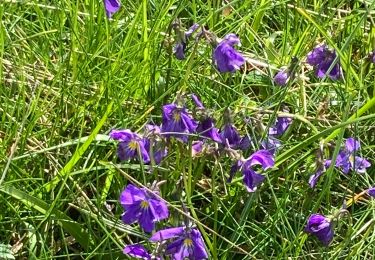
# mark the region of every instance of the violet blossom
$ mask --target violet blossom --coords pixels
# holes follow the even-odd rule
[[[160,138],[161,131],[159,126],[147,124],[145,127],[145,136],[148,136],[144,138],[143,137],[144,145],[144,146],[150,157],[150,159],[153,158],[156,165],[157,164],[158,165],[167,154],[167,150],[165,145],[163,141]]]
[[[281,86],[285,86],[287,83],[289,79],[289,72],[288,74],[287,69],[284,69],[280,71],[274,76],[273,80],[276,85]]]
[[[174,228],[170,228],[158,231],[151,236],[150,241],[153,242],[159,242],[172,239],[167,245],[165,252],[166,255],[172,255],[171,259],[178,260],[183,260],[187,258],[197,260],[207,259],[208,255],[206,251],[203,239],[201,234],[197,228],[179,227]]]
[[[309,218],[307,224],[304,231],[315,236],[321,241],[323,245],[328,246],[333,239],[334,235],[333,227],[331,219],[328,218],[320,214],[312,214]]]
[[[112,130],[109,136],[113,139],[119,141],[117,153],[120,160],[124,160],[137,159],[140,153],[142,159],[144,163],[148,163],[150,160],[148,152],[145,147],[145,143],[141,136],[127,129],[123,130]]]
[[[323,44],[314,48],[312,51],[307,54],[307,63],[313,66],[316,72],[317,77],[322,78],[326,76],[330,77],[333,80],[337,80],[341,78],[342,77],[341,73],[341,69],[339,61],[338,61],[333,65],[334,60],[335,60],[337,56],[335,50],[330,50],[327,46]],[[328,74],[329,69],[333,64],[332,68]]]
[[[375,198],[375,187],[371,187],[373,188],[369,188],[367,191],[367,194],[370,196]]]
[[[323,165],[318,166],[316,172],[310,176],[309,180],[308,182],[311,188],[314,188],[316,185],[321,176],[323,175],[327,168],[329,168],[331,163],[331,160],[325,160],[323,164]]]
[[[292,119],[289,117],[277,117],[276,120],[275,125],[269,128],[269,135],[274,136],[281,136],[288,128],[292,122]]]
[[[120,8],[121,6],[121,2],[118,0],[104,0],[104,5],[107,17],[110,18],[111,18],[113,14],[117,12]]]
[[[187,141],[187,136],[183,134],[194,133],[198,125],[192,117],[188,113],[184,107],[179,107],[175,104],[171,103],[173,104],[164,105],[162,111],[163,109],[162,116],[162,123],[161,132],[166,134],[163,136],[169,137],[174,136],[179,138],[183,140],[183,141]]]
[[[196,130],[197,133],[202,136],[211,139],[216,142],[221,143],[222,141],[222,140],[219,134],[219,130],[215,127],[213,120],[211,117],[206,117],[200,122]]]
[[[274,165],[274,158],[273,154],[269,151],[265,150],[259,150],[251,155],[243,164],[242,168],[242,172],[244,176],[243,180],[248,192],[255,192],[257,188],[258,185],[264,181],[265,177],[265,176],[262,175],[255,171],[254,166],[259,165],[260,165],[263,170],[266,170],[273,167]]]
[[[125,211],[122,216],[122,221],[126,224],[131,224],[137,221],[144,231],[149,232],[153,231],[155,227],[155,222],[168,218],[169,212],[166,203],[158,198],[153,194],[144,189],[135,186],[129,183],[121,194],[119,199],[121,204]]]
[[[371,166],[370,162],[363,158],[355,155],[357,154],[357,153],[360,148],[360,142],[356,140],[353,138],[348,138],[345,143],[345,148],[341,149],[336,159],[336,161],[335,166],[339,168],[343,171],[344,174],[348,174],[350,170],[351,170],[358,173],[365,173],[367,168]]]
[[[185,58],[185,52],[187,48],[188,40],[194,32],[198,29],[200,25],[198,24],[193,24],[186,32],[180,31],[180,27],[178,26],[179,25],[175,26],[176,36],[177,34],[176,44],[174,47],[174,53],[176,58],[180,60],[186,59]]]
[[[239,37],[232,33],[225,36],[223,40],[217,45],[213,52],[213,60],[219,72],[223,73],[228,72],[234,72],[240,68],[245,62],[244,57],[233,47],[240,44]]]
[[[148,252],[143,245],[139,244],[136,244],[132,245],[128,245],[124,248],[123,253],[135,258],[150,260],[151,260],[151,254],[148,253]]]

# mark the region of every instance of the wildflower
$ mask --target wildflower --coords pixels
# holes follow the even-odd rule
[[[305,232],[309,233],[317,237],[323,244],[323,245],[328,246],[332,240],[334,235],[334,233],[331,219],[319,214],[312,214],[309,218],[307,224],[305,228]]]
[[[322,176],[328,167],[329,169],[330,163],[331,165],[331,160],[325,160],[323,165],[319,166],[315,173],[312,175],[310,177],[308,182],[311,188],[314,188],[316,185],[321,176],[321,174]]]
[[[375,187],[371,187],[373,188],[369,188],[367,191],[367,194],[370,196],[375,198]]]
[[[148,136],[143,139],[144,143],[144,146],[146,150],[151,157],[152,154],[155,164],[157,164],[158,165],[167,154],[167,150],[164,143],[160,138],[159,136],[161,132],[160,127],[156,125],[152,125],[148,124],[145,127],[145,135],[147,135]]]
[[[148,252],[144,247],[143,245],[139,244],[136,244],[132,245],[128,245],[124,248],[123,253],[135,258],[137,258],[151,260],[151,256]]]
[[[316,73],[317,77],[322,78],[326,76],[326,75],[330,77],[332,80],[337,80],[341,78],[341,69],[339,61],[335,64],[328,74],[327,73],[329,69],[332,65],[337,56],[335,51],[328,48],[329,47],[325,45],[321,45],[319,46],[314,48],[312,51],[308,53],[307,57],[307,61],[310,65],[314,66]]]
[[[220,134],[222,143],[223,143],[230,146],[232,148],[236,149],[236,147],[240,144],[241,138],[236,128],[232,124],[228,123],[226,123],[223,128]]]
[[[144,163],[148,163],[150,160],[147,150],[146,151],[144,140],[137,134],[132,132],[128,129],[123,130],[112,130],[110,134],[111,138],[120,142],[118,146],[118,150],[117,151],[119,159],[121,160],[138,159],[138,151],[142,158]]]
[[[104,0],[104,5],[107,17],[110,18],[111,18],[113,14],[117,12],[120,8],[121,4],[119,0]]]
[[[179,24],[176,24],[174,28],[175,28],[176,33],[177,37],[176,44],[174,48],[174,53],[176,58],[180,60],[186,59],[185,58],[185,53],[187,46],[188,40],[194,32],[198,29],[200,25],[198,24],[194,24],[190,27],[188,31],[184,32],[180,30],[180,28]]]
[[[280,71],[275,75],[273,80],[275,84],[281,86],[285,86],[287,83],[289,79],[289,74],[286,69]]]
[[[184,107],[181,108],[174,104],[163,105],[162,124],[161,133],[168,133],[164,135],[168,137],[173,136],[180,137],[183,141],[187,141],[187,135],[180,135],[183,133],[194,133],[197,127],[197,124],[191,116],[189,115]]]
[[[155,222],[159,221],[168,217],[169,213],[167,206],[164,201],[157,198],[154,194],[150,193],[144,189],[141,189],[129,183],[121,194],[119,200],[125,211],[122,216],[122,221],[126,224],[131,224],[138,221],[144,231],[149,232],[153,231],[155,226]]]
[[[207,117],[201,121],[198,126],[196,130],[199,135],[209,138],[216,142],[221,143],[222,141],[221,136],[220,138],[219,132],[217,128],[215,128],[213,120],[211,117]]]
[[[261,145],[262,149],[267,150],[273,154],[275,154],[277,150],[281,147],[281,142],[277,139],[272,136],[268,136],[266,139],[261,142]]]
[[[182,260],[187,258],[196,260],[207,259],[208,255],[205,249],[204,242],[202,237],[198,229],[194,228],[182,227],[178,227],[174,228],[170,228],[158,231],[159,232],[154,233],[150,239],[151,242],[157,242],[170,239],[175,239],[167,245],[166,252],[165,250],[166,255],[172,255],[172,259],[178,260]]]
[[[233,45],[239,45],[240,41],[238,37],[234,34],[229,34],[218,44],[213,53],[213,59],[216,66],[219,72],[223,73],[228,72],[234,72],[240,68],[245,62],[244,56],[238,52],[234,49]]]
[[[256,172],[253,168],[256,165],[260,165],[263,170],[266,170],[273,167],[274,165],[274,159],[273,155],[270,151],[264,150],[259,150],[251,155],[244,163],[242,167],[242,171],[244,178],[243,180],[248,192],[254,192],[257,188],[258,185],[264,181],[265,178],[266,177]]]
[[[203,150],[203,142],[201,141],[194,141],[192,144],[192,156],[195,157],[200,154]]]
[[[191,94],[191,97],[196,106],[201,109],[204,109],[203,103],[201,101],[198,97],[197,95],[193,94]]]
[[[279,136],[281,135],[287,130],[290,125],[292,121],[292,119],[288,117],[278,117],[276,120],[275,125],[270,128],[269,131],[269,135],[274,136]]]
[[[335,166],[342,169],[343,173],[346,174],[351,170],[358,173],[365,173],[367,168],[371,166],[370,162],[363,158],[355,155],[356,153],[360,148],[360,142],[355,140],[354,138],[349,138],[346,140],[345,147],[341,149],[337,157],[336,161]]]

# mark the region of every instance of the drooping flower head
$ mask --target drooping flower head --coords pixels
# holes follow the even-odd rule
[[[223,128],[220,134],[222,143],[225,145],[229,145],[229,147],[236,149],[235,146],[236,148],[239,144],[241,140],[241,138],[235,126],[230,123],[226,123]]]
[[[332,221],[328,218],[320,214],[312,214],[309,218],[307,224],[304,231],[315,236],[321,241],[323,245],[328,246],[333,239],[334,235],[333,227],[332,225]]]
[[[265,177],[255,171],[254,166],[259,165],[260,165],[263,170],[266,170],[273,167],[274,165],[274,157],[272,153],[266,150],[259,150],[251,155],[244,163],[242,167],[242,171],[244,178],[243,180],[248,192],[255,192],[257,188],[258,185],[264,181]]]
[[[194,133],[197,127],[197,123],[195,121],[188,113],[184,107],[179,107],[175,104],[171,103],[173,104],[164,105],[162,111],[163,109],[162,116],[162,125],[161,132],[167,137],[174,136],[183,140],[183,141],[187,141],[187,136],[183,133]]]
[[[358,173],[365,173],[367,168],[371,166],[370,162],[363,158],[355,155],[357,154],[357,153],[360,148],[360,142],[356,140],[353,138],[348,138],[345,143],[345,148],[341,149],[336,159],[336,161],[335,165],[342,170],[344,174],[348,174],[350,170],[351,170]]]
[[[191,96],[190,94],[191,98],[195,104],[199,109],[203,109],[205,108],[203,104],[196,94],[191,94]]]
[[[104,0],[104,5],[107,17],[110,18],[111,18],[113,14],[117,12],[120,8],[121,4],[119,0]]]
[[[173,239],[167,246],[165,253],[167,255],[171,255],[173,260],[180,260],[189,259],[200,260],[207,259],[208,255],[206,251],[203,239],[199,230],[195,228],[181,227],[177,227],[175,228],[170,228],[158,231],[159,232],[154,233],[150,239],[151,242],[158,242],[166,240]]]
[[[165,143],[161,140],[160,136],[161,132],[160,127],[156,125],[147,124],[145,127],[145,132],[143,140],[144,142],[144,146],[150,157],[150,162],[152,157],[154,161],[157,166],[167,154],[167,149]]]
[[[286,69],[284,69],[280,71],[274,76],[273,80],[276,85],[281,86],[285,86],[287,83],[289,79],[289,74]]]
[[[213,140],[214,141],[220,143],[222,142],[222,139],[219,134],[219,130],[215,127],[213,120],[211,117],[206,117],[200,122],[199,123],[199,124],[196,131],[199,135],[206,137]]]
[[[187,48],[188,41],[191,36],[200,26],[199,24],[194,24],[185,32],[183,32],[179,23],[175,23],[174,25],[174,29],[176,33],[176,43],[174,47],[174,53],[176,58],[180,60],[186,59],[185,58],[185,52]]]
[[[135,258],[150,260],[151,260],[151,254],[148,253],[148,252],[143,245],[139,244],[136,244],[132,245],[128,245],[124,248],[123,253]]]
[[[109,134],[112,139],[119,141],[117,153],[120,160],[138,159],[140,154],[142,159],[144,163],[148,163],[150,160],[148,152],[145,147],[145,143],[143,139],[138,134],[134,133],[128,129],[123,130],[112,130],[110,134]]]
[[[324,160],[324,161],[323,165],[321,165],[317,166],[317,169],[315,173],[311,175],[308,182],[310,187],[313,188],[314,188],[322,175],[323,175],[327,168],[329,168],[331,163],[331,160]]]
[[[131,224],[137,221],[144,231],[148,232],[152,232],[155,226],[155,222],[168,218],[169,212],[167,206],[165,202],[157,198],[154,194],[149,192],[145,189],[139,188],[129,183],[120,196],[120,203],[125,211],[122,216],[122,221],[126,224]]]
[[[281,136],[288,128],[292,122],[292,119],[289,117],[277,117],[276,121],[274,126],[270,127],[269,131],[269,135],[274,136]]]
[[[322,45],[315,47],[312,51],[308,53],[307,58],[307,62],[314,67],[317,77],[322,78],[326,76],[330,77],[333,80],[337,80],[341,78],[342,77],[341,73],[341,69],[339,61],[335,64],[328,74],[329,67],[330,68],[333,64],[333,63],[337,56],[335,51],[328,48],[329,47],[325,45]]]
[[[213,59],[216,66],[219,72],[223,73],[228,72],[234,72],[240,68],[245,62],[244,57],[233,47],[240,44],[240,40],[236,35],[231,33],[231,34],[226,35],[224,39],[218,44],[214,50],[213,55]]]

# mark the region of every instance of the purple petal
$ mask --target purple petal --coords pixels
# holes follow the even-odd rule
[[[311,175],[308,182],[311,188],[314,188],[316,186],[317,182],[322,174],[323,174],[323,170],[321,169],[319,170],[315,173],[316,174]]]
[[[186,43],[181,42],[177,43],[174,47],[174,51],[175,57],[179,60],[184,60],[185,58]]]
[[[191,237],[193,244],[193,253],[194,259],[198,260],[203,259],[207,259],[208,257],[208,255],[205,248],[203,239],[201,233],[196,229],[192,229],[191,232]]]
[[[138,135],[134,133],[130,130],[129,129],[125,129],[123,130],[112,130],[109,135],[110,137],[111,138],[118,141],[125,141],[127,142],[137,137]]]
[[[358,173],[365,173],[367,168],[371,166],[371,163],[365,159],[361,157],[357,156],[355,156],[355,158],[354,162],[352,166],[353,170]]]
[[[203,151],[203,142],[201,141],[194,141],[192,145],[192,155],[193,157],[198,155],[199,154]]]
[[[227,144],[227,143],[231,146],[229,147],[234,147],[238,146],[241,140],[241,138],[237,130],[233,125],[229,124],[225,124],[223,129],[221,133],[220,132],[221,139],[223,144]]]
[[[116,0],[104,0],[104,5],[107,17],[110,18],[111,18],[113,14],[117,12],[120,8],[121,4],[120,1]]]
[[[128,205],[126,210],[123,214],[122,217],[122,221],[126,224],[131,224],[137,221],[138,220],[141,213],[140,204],[138,203],[139,204],[134,204],[129,206]]]
[[[153,221],[159,221],[168,218],[169,214],[168,208],[165,202],[161,200],[155,199],[149,199],[149,204],[151,212],[153,216]]]
[[[122,204],[125,208],[126,210],[126,206],[128,206],[137,203],[146,199],[146,195],[144,191],[141,189],[129,183],[121,194],[119,199],[121,206]]]
[[[375,198],[375,187],[371,187],[373,188],[369,188],[367,191],[367,194],[370,196]]]
[[[206,118],[200,122],[196,130],[199,135],[209,138],[216,142],[221,143],[222,141],[217,128],[215,128],[214,123],[212,118],[208,117]]]
[[[202,108],[202,109],[204,108],[203,104],[200,100],[197,95],[193,94],[191,94],[191,97],[193,101],[198,108]]]
[[[213,59],[219,72],[223,73],[228,72],[233,72],[239,69],[245,62],[245,60],[243,56],[232,47],[240,43],[240,42],[237,36],[233,34],[228,34],[223,41],[218,44],[213,53]]]
[[[328,246],[331,241],[332,241],[334,234],[334,233],[330,219],[329,219],[322,215],[318,214],[312,214],[309,218],[307,224],[305,228],[305,232],[309,233],[316,236],[325,246]]]
[[[272,153],[270,151],[266,150],[259,150],[251,155],[247,161],[245,163],[244,167],[246,168],[251,167],[255,165],[261,165],[264,171],[265,170],[274,166],[274,157]]]
[[[123,253],[135,258],[146,259],[151,259],[151,256],[144,247],[143,245],[139,244],[135,244],[133,245],[128,245],[124,248]]]
[[[307,61],[310,65],[315,66],[322,62],[324,60],[326,49],[327,48],[326,45],[320,45],[322,46],[315,47],[312,51],[307,54]]]
[[[289,75],[286,70],[281,70],[283,71],[280,71],[275,75],[273,80],[276,85],[281,86],[285,86],[287,84],[289,77]]]
[[[198,29],[199,29],[200,25],[196,23],[192,25],[185,33],[185,37],[188,38]]]
[[[358,141],[353,138],[348,138],[345,143],[345,150],[349,153],[354,153],[360,149],[360,142]]]
[[[151,232],[154,230],[155,226],[154,221],[153,222],[154,217],[149,207],[145,209],[140,209],[141,215],[140,213],[139,220],[139,224],[145,232]]]
[[[184,228],[182,227],[178,227],[174,228],[170,228],[158,231],[154,233],[150,239],[151,242],[161,241],[164,240],[180,236],[184,233]]]
[[[243,180],[248,192],[255,192],[257,188],[258,185],[264,181],[265,177],[265,176],[262,175],[255,172],[254,170],[250,169],[244,169],[243,172],[244,178]]]

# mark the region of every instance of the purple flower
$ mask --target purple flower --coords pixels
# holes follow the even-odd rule
[[[229,34],[218,44],[213,53],[213,59],[216,66],[219,72],[223,73],[228,72],[234,72],[240,68],[245,62],[244,56],[235,50],[233,46],[240,44],[239,38],[234,34]]]
[[[113,14],[117,12],[120,8],[121,4],[119,0],[104,0],[104,5],[107,17],[110,18],[111,18]]]
[[[168,133],[164,135],[168,137],[173,136],[181,138],[183,141],[187,141],[187,135],[181,135],[181,133],[194,133],[197,127],[197,124],[191,116],[187,112],[185,108],[181,108],[174,104],[163,105],[162,124],[161,133]]]
[[[279,136],[281,135],[287,130],[290,125],[292,121],[292,119],[288,117],[278,117],[276,120],[275,125],[271,127],[270,127],[269,131],[269,135],[274,136]]]
[[[328,169],[331,163],[331,160],[325,160],[324,165],[320,166],[314,174],[310,176],[309,180],[308,182],[311,188],[314,188],[316,185],[321,176],[322,175],[323,175],[326,170],[327,167]]]
[[[375,187],[371,187],[373,188],[369,188],[367,191],[367,194],[370,196],[375,198]]]
[[[192,144],[192,156],[194,157],[200,154],[203,150],[203,142],[201,141],[194,141]]]
[[[120,142],[118,146],[118,150],[117,151],[119,159],[122,160],[137,159],[139,154],[137,153],[139,152],[142,158],[144,163],[148,163],[150,160],[148,153],[145,147],[145,142],[138,134],[134,133],[128,129],[123,130],[112,130],[110,134],[111,138]]]
[[[198,97],[197,95],[193,94],[191,94],[191,97],[193,101],[198,108],[204,109],[203,103],[201,101]]]
[[[334,235],[334,233],[332,223],[330,219],[322,215],[318,214],[312,214],[309,218],[307,224],[305,228],[305,232],[309,233],[317,237],[323,244],[323,245],[328,246],[332,240]]]
[[[155,222],[159,221],[163,219],[168,218],[169,214],[168,208],[164,201],[160,200],[153,194],[148,192],[144,189],[141,189],[129,183],[120,196],[120,202],[123,207],[125,211],[122,216],[122,221],[126,224],[131,224],[138,221],[141,227],[147,232],[153,231],[155,226]]]
[[[260,165],[263,170],[266,170],[273,167],[274,165],[274,158],[273,154],[269,151],[265,150],[259,150],[251,155],[244,163],[242,167],[242,172],[244,176],[243,180],[248,192],[255,192],[257,188],[258,185],[264,181],[265,178],[266,177],[256,172],[253,167],[256,165]]]
[[[211,139],[216,142],[221,143],[222,141],[221,136],[220,138],[219,132],[217,128],[215,128],[214,123],[212,118],[208,117],[207,117],[201,121],[198,126],[196,130],[196,132],[200,135]]]
[[[241,140],[241,138],[236,128],[232,124],[228,123],[226,123],[223,128],[220,134],[222,143],[226,145],[228,145],[232,148],[234,148],[238,146]]]
[[[261,147],[266,150],[270,151],[273,154],[275,154],[277,150],[281,147],[281,142],[277,139],[272,136],[268,136],[266,139],[261,142]]]
[[[367,168],[371,166],[370,162],[369,162],[365,159],[355,155],[360,148],[360,143],[353,138],[348,138],[346,141],[344,149],[341,149],[337,157],[336,161],[335,166],[341,169],[343,169],[342,170],[344,174],[348,174],[350,170],[351,170],[358,173],[365,173]]]
[[[132,245],[128,245],[124,248],[123,253],[135,258],[137,258],[151,260],[151,256],[148,252],[144,247],[143,245],[139,244],[136,244]]]
[[[185,53],[187,46],[188,40],[194,32],[198,29],[200,25],[198,24],[193,24],[189,29],[189,30],[185,32],[185,33],[179,30],[179,26],[175,28],[177,35],[176,46],[175,44],[174,51],[175,57],[180,60],[186,59],[185,58]]]
[[[316,73],[317,77],[322,78],[326,76],[329,68],[330,68],[337,56],[335,51],[328,48],[329,47],[325,45],[321,45],[317,47],[316,47],[310,52],[308,53],[307,57],[307,61],[310,65],[314,66]],[[338,63],[336,63],[328,74],[329,77],[333,80],[337,80],[341,78],[341,70],[339,61],[336,62]]]
[[[281,86],[285,86],[287,83],[289,79],[289,75],[286,69],[280,71],[275,75],[273,80],[275,84]]]
[[[159,232],[154,233],[150,239],[151,242],[159,242],[164,240],[175,239],[167,245],[166,252],[165,250],[166,255],[172,255],[172,259],[177,260],[182,260],[187,258],[196,260],[207,259],[208,255],[206,251],[203,239],[198,229],[194,228],[180,227],[170,228],[158,231]]]

